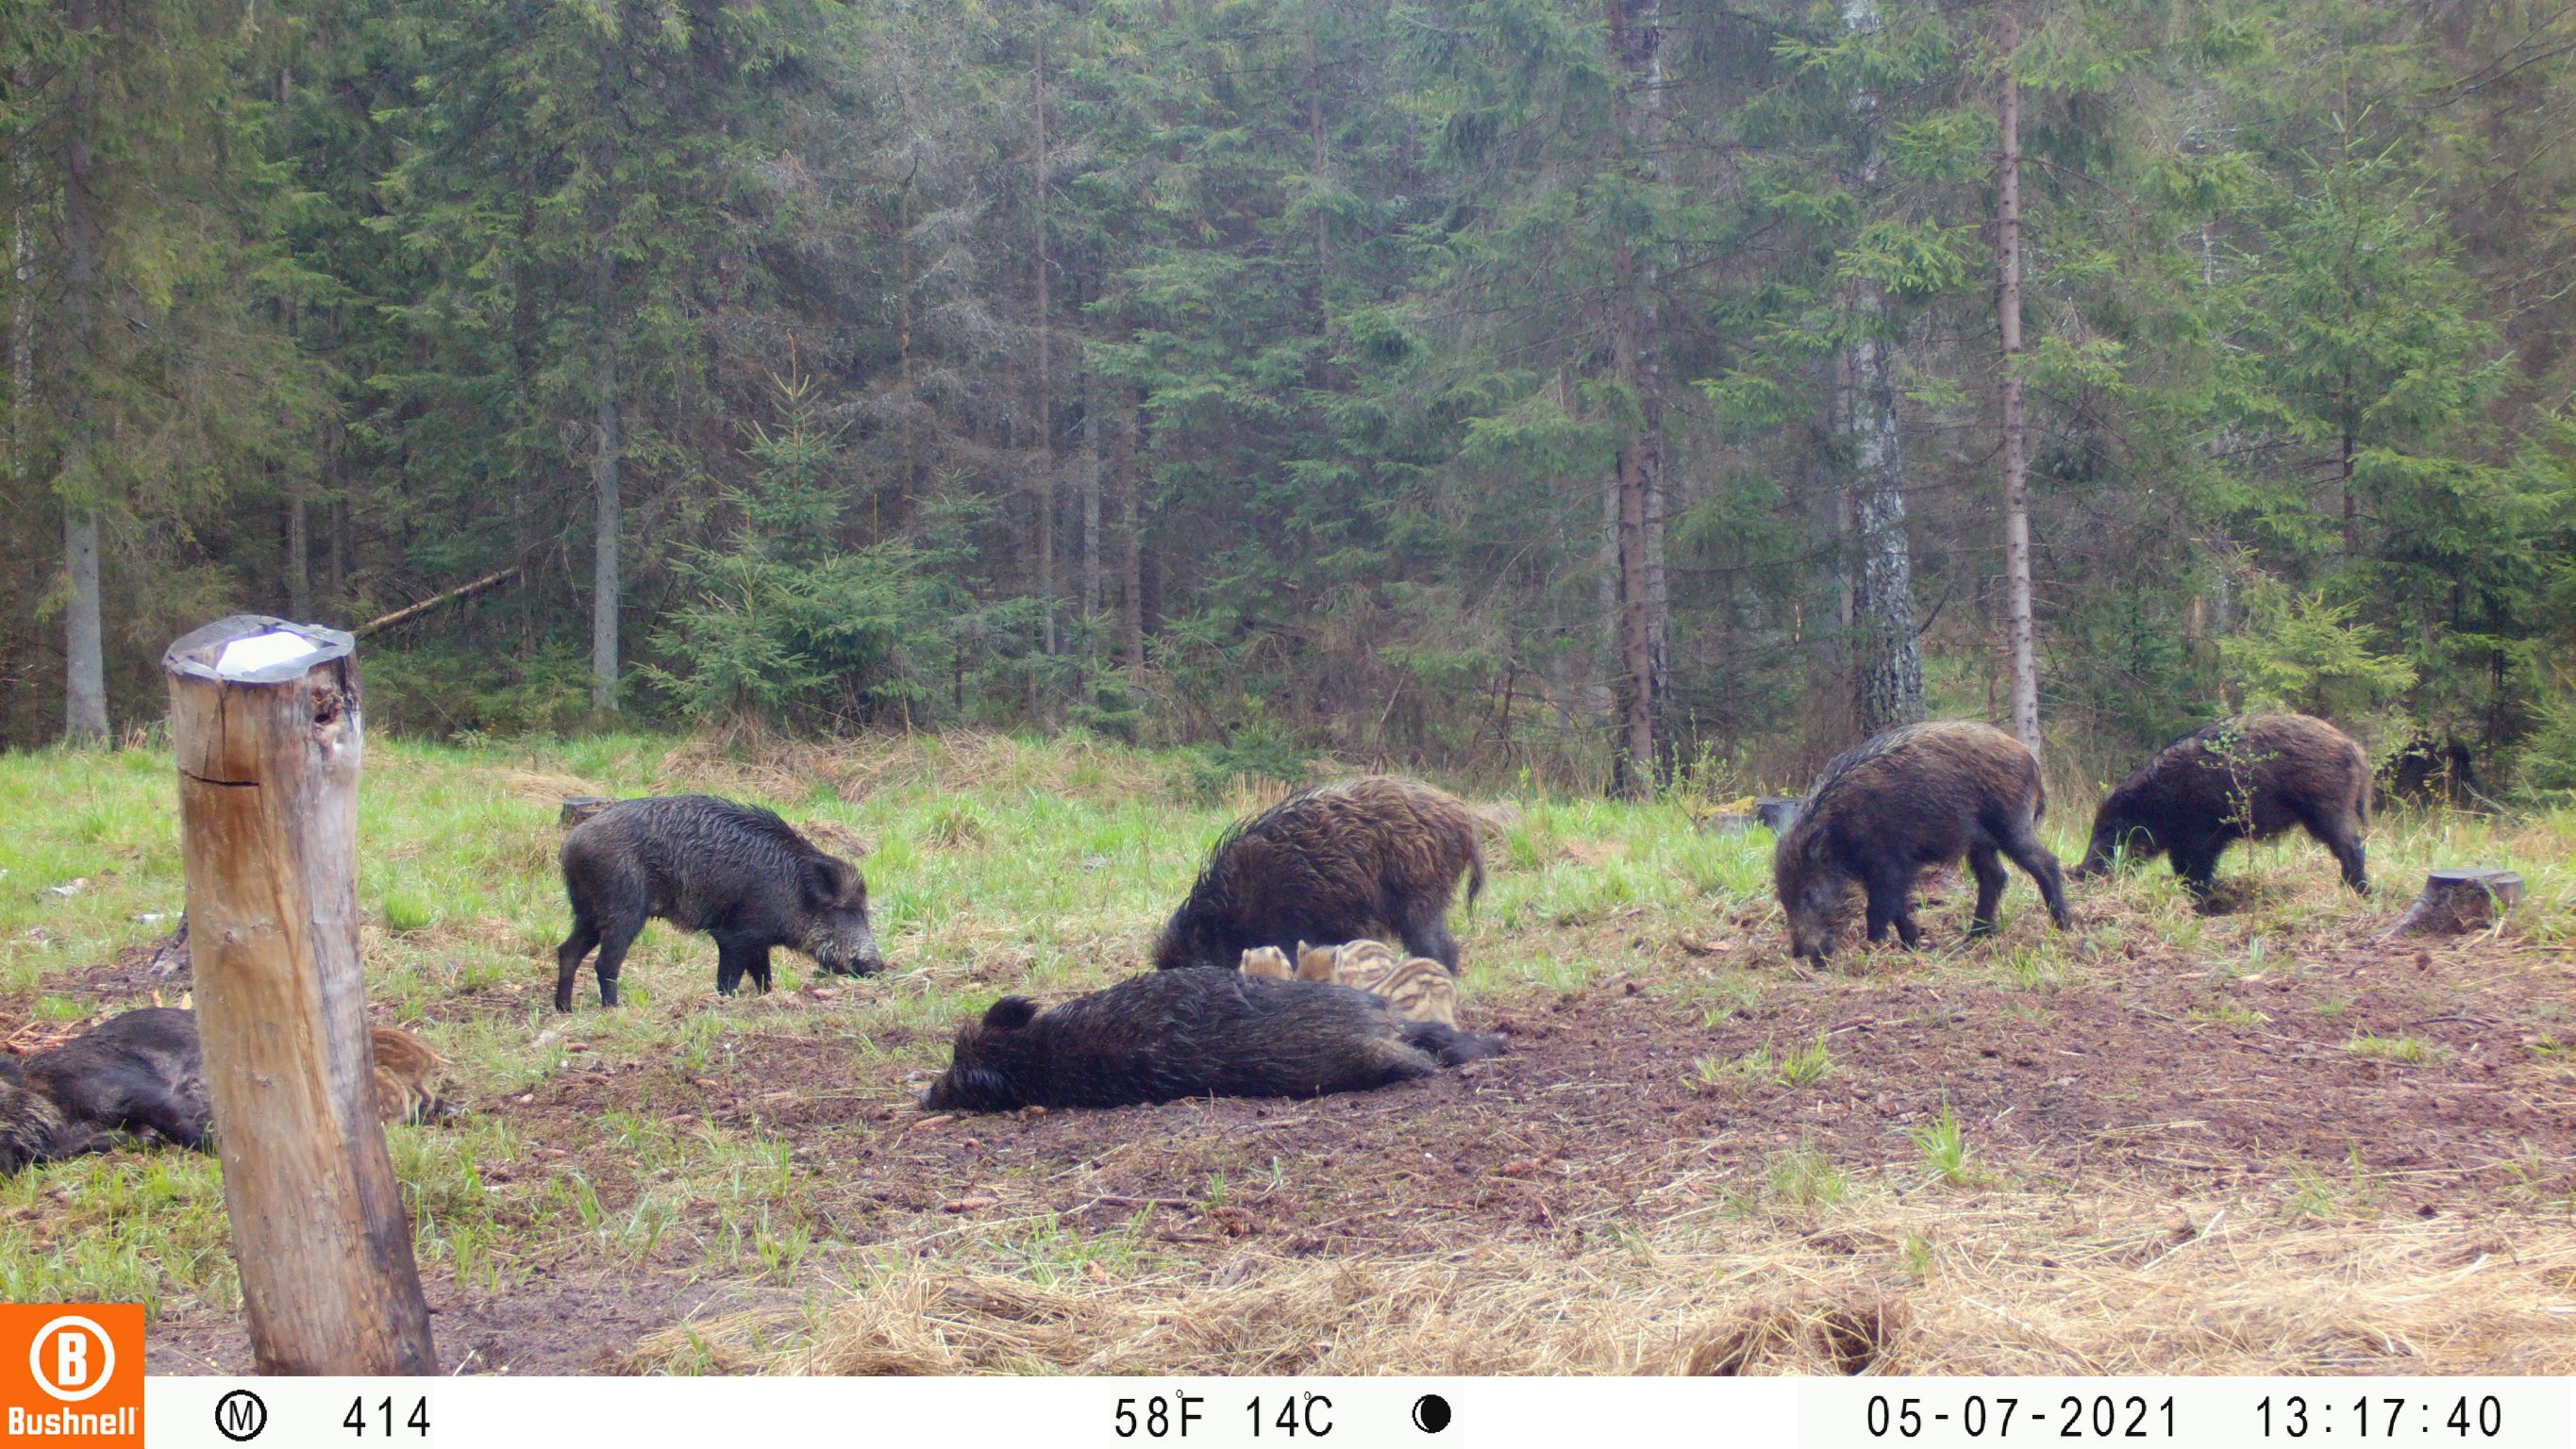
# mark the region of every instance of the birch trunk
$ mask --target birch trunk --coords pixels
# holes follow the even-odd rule
[[[596,514],[592,630],[593,634],[594,706],[603,711],[617,711],[620,676],[620,574],[622,417],[620,407],[618,346],[613,327],[603,339],[598,364],[596,410],[597,451],[594,466]],[[614,261],[603,254],[598,266],[598,299],[604,325],[612,302]]]
[[[1854,283],[1855,337],[1846,347],[1841,367],[1842,425],[1854,467],[1852,518],[1857,531],[1857,578],[1853,601],[1856,659],[1855,701],[1859,727],[1869,735],[1922,719],[1924,713],[1922,665],[1913,598],[1896,376],[1899,363],[1887,298],[1874,284]],[[1885,168],[1875,128],[1876,96],[1865,90],[1855,96],[1852,109],[1861,155],[1858,183],[1863,194],[1878,190]],[[1856,34],[1874,34],[1881,24],[1876,0],[1843,0],[1846,28]]]
[[[2041,749],[2036,672],[2027,486],[2027,441],[2024,411],[2024,384],[2018,362],[2022,351],[2021,302],[2019,83],[2012,70],[2020,38],[2018,15],[2008,5],[2001,14],[1999,230],[2000,274],[1999,320],[2003,361],[2001,389],[2007,637],[2011,732],[2036,755]]]
[[[66,613],[66,737],[77,743],[107,737],[99,564],[100,521],[88,374],[97,364],[104,236],[93,178],[98,76],[94,48],[86,48],[68,76],[64,121],[66,145],[62,219],[64,292],[62,437],[57,492],[65,509],[64,538],[69,597]],[[100,24],[99,0],[64,0],[63,17],[67,32],[77,35],[96,31]]]

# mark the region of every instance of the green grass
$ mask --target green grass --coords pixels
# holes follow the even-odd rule
[[[1918,1148],[1925,1165],[1937,1180],[1953,1186],[1972,1186],[1980,1176],[1971,1163],[1971,1152],[1961,1123],[1946,1098],[1940,1112],[1933,1120],[1907,1132]]]
[[[1812,1086],[1825,1080],[1833,1072],[1833,1062],[1826,1036],[1820,1034],[1812,1041],[1802,1046],[1760,1047],[1731,1059],[1704,1057],[1694,1063],[1695,1080],[1702,1086],[1714,1088],[1765,1085],[1794,1089]]]
[[[2421,1064],[2442,1055],[2446,1049],[2411,1036],[2387,1037],[2358,1033],[2346,1043],[2346,1051],[2362,1059],[2392,1062],[2410,1065]]]
[[[359,799],[358,912],[372,1004],[450,1057],[455,1098],[499,1104],[608,1064],[652,1063],[687,1077],[721,1077],[765,1038],[824,1041],[853,1105],[901,1105],[910,1075],[938,1067],[952,1025],[1008,990],[1061,996],[1131,974],[1215,836],[1266,795],[1203,792],[1189,757],[1131,750],[1075,735],[854,740],[787,766],[642,734],[472,747],[371,739]],[[423,1273],[484,1293],[559,1271],[655,1269],[810,1293],[883,1244],[887,1223],[832,1207],[835,1163],[799,1160],[789,1132],[705,1119],[688,1100],[597,1115],[577,1142],[499,1111],[390,1135]],[[1701,832],[1686,802],[1535,798],[1491,846],[1489,888],[1452,918],[1472,962],[1463,986],[1471,1013],[1637,984],[1726,1041],[1687,1069],[1712,1089],[1799,1092],[1829,1080],[1837,1067],[1824,1036],[1753,1045],[1743,1033],[1782,986],[1767,832]],[[798,955],[778,954],[780,988],[832,987],[835,997],[788,1011],[714,999],[712,946],[656,922],[625,966],[626,1006],[602,1012],[587,978],[573,1017],[551,1012],[552,953],[565,928],[555,801],[533,776],[616,796],[701,789],[770,805],[840,841],[856,837],[890,974],[862,984],[821,977]],[[2123,949],[2146,932],[2222,976],[2297,972],[2307,938],[2365,911],[2392,915],[2426,867],[2477,862],[2520,870],[2528,889],[2511,929],[2541,946],[2576,941],[2576,811],[2522,821],[2395,814],[2374,827],[2371,860],[2384,889],[2365,908],[2339,891],[2326,856],[2303,839],[2230,852],[2221,871],[2252,903],[2228,915],[2195,915],[2161,863],[2077,888],[2078,930],[2049,932],[2026,879],[2013,878],[2004,943],[1957,946],[1964,894],[1924,913],[1939,950],[1873,961],[1873,979],[2007,987],[2017,1013],[2047,1016],[2058,992],[2117,990]],[[0,1004],[13,1020],[81,1020],[101,1006],[85,973],[164,933],[184,904],[171,761],[166,751],[54,752],[0,757]],[[0,1181],[0,1298],[231,1304],[237,1297],[215,1161],[189,1153],[123,1154],[43,1167]],[[1140,1233],[1045,1221],[941,1245],[1046,1281],[1143,1270]],[[1855,1179],[1804,1147],[1759,1165],[1760,1199],[1814,1213],[1846,1199]],[[1239,1165],[1172,1190],[1217,1209],[1276,1190],[1293,1167],[1249,1153]],[[1915,1133],[1923,1168],[1943,1183],[1978,1180],[1965,1134],[1947,1112]],[[2421,1061],[2424,1044],[2354,1037],[2355,1057]],[[2072,855],[2086,811],[2053,812],[2053,846]],[[2246,1009],[2212,1000],[2207,1020],[2247,1026]],[[2532,1050],[2545,1065],[2564,1060],[2564,1031]]]

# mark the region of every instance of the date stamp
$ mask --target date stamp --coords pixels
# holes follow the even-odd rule
[[[1971,1445],[2016,1442],[2160,1444],[2258,1443],[2570,1446],[2571,1438],[2569,1387],[2553,1379],[2157,1379],[1895,1380],[1809,1385],[1799,1391],[1799,1442],[1803,1445]]]

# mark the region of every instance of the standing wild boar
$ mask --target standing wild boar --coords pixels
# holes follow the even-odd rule
[[[625,956],[650,916],[714,938],[719,948],[717,990],[729,996],[747,974],[760,993],[771,987],[770,951],[782,945],[799,951],[833,974],[874,974],[884,965],[869,923],[864,878],[854,866],[817,848],[772,812],[704,795],[621,800],[578,824],[564,837],[560,860],[574,919],[571,933],[558,949],[556,1008],[569,1011],[581,960],[597,946],[596,972],[603,1005],[617,1005],[617,979]]]
[[[2092,876],[2108,869],[2117,853],[2148,861],[2164,853],[2193,896],[2207,898],[2220,854],[2237,839],[2264,839],[2299,825],[2336,855],[2344,882],[2357,892],[2368,892],[2362,832],[2369,819],[2371,773],[2367,756],[2352,739],[2324,720],[2301,714],[2257,714],[2223,720],[2183,737],[2160,751],[2103,799],[2078,876]]]
[[[1866,892],[1868,940],[1883,941],[1891,925],[1909,950],[1920,943],[1912,908],[1912,889],[1921,871],[1966,857],[1979,887],[1970,935],[1991,932],[2007,877],[1999,857],[2009,857],[2036,881],[2059,928],[2071,924],[2058,860],[2039,842],[2035,828],[2045,811],[2045,793],[2035,756],[2014,737],[1979,722],[1947,721],[1903,727],[1880,735],[1829,762],[1811,786],[1806,802],[1775,848],[1775,889],[1786,914],[1794,956],[1820,959],[1831,954],[1838,907],[1851,883]]]
[[[28,1164],[98,1150],[112,1141],[108,1133],[150,1131],[164,1140],[189,1148],[205,1147],[214,1126],[198,1028],[191,1009],[155,1007],[125,1012],[52,1049],[22,1058],[0,1054],[0,1174]],[[438,1071],[446,1062],[420,1040],[399,1028],[378,1026],[369,1032],[378,1113],[382,1121],[428,1123],[449,1115],[451,1110],[435,1091]]]
[[[1399,1018],[1381,998],[1334,984],[1275,980],[1229,971],[1188,970],[1149,973],[1043,1011],[1027,997],[1006,997],[956,1035],[952,1065],[921,1095],[921,1106],[930,1110],[999,1111],[1025,1107],[1113,1107],[1205,1096],[1313,1096],[1378,1088],[1502,1052],[1505,1040]]]
[[[1451,796],[1415,780],[1375,777],[1304,791],[1234,827],[1219,841],[1188,895],[1163,928],[1153,954],[1157,968],[1212,967],[1233,972],[1244,951],[1269,945],[1287,954],[1300,939],[1344,942],[1391,929],[1409,951],[1457,971],[1459,950],[1445,920],[1458,877],[1465,873],[1470,906],[1485,884],[1477,815]]]

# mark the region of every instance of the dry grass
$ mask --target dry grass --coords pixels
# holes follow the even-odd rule
[[[1246,1256],[1210,1273],[1081,1274],[1055,1286],[946,1261],[917,1260],[859,1284],[839,1306],[815,1315],[742,1313],[665,1331],[640,1346],[634,1368],[813,1374],[1022,1372],[1251,1374],[2102,1373],[2565,1373],[2576,1370],[2576,1227],[2546,1218],[2302,1226],[2212,1203],[2183,1208],[2144,1194],[2076,1200],[2009,1194],[1934,1208],[1880,1194],[1803,1233],[1745,1220],[1708,1228],[1686,1250],[1660,1251],[1637,1242],[1570,1255],[1543,1244],[1494,1245],[1428,1258],[1325,1261]]]
[[[604,788],[570,774],[519,768],[503,768],[487,772],[489,777],[511,796],[540,804],[551,809],[560,807],[566,800],[578,797],[596,797],[610,793]]]
[[[688,739],[663,756],[658,773],[668,791],[690,789],[793,801],[822,791],[854,803],[886,790],[922,786],[957,794],[1023,790],[1099,800],[1170,794],[1178,768],[1169,760],[1080,738],[1042,744],[991,731],[959,730],[936,736],[871,735],[821,742],[773,738],[739,730],[725,739]]]

